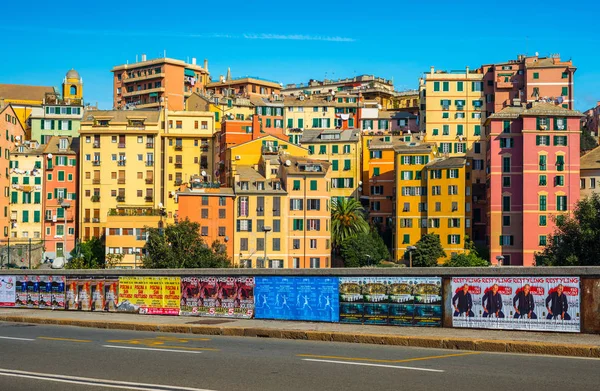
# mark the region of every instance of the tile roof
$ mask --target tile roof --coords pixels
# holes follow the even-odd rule
[[[450,157],[448,158],[436,158],[426,165],[426,168],[431,169],[457,168],[461,168],[465,166],[466,162],[466,158],[460,157]]]
[[[301,142],[303,144],[314,143],[345,142],[343,141],[352,142],[357,142],[359,139],[360,130],[356,129],[348,129],[344,130],[336,129],[309,129],[303,131]],[[341,136],[337,139],[321,139],[321,134],[338,134]]]
[[[63,155],[76,155],[79,147],[79,138],[68,137],[60,136],[52,136],[43,149],[43,153],[48,154],[50,153],[56,155],[58,154]],[[62,151],[59,147],[59,141],[65,138],[68,140],[67,149]]]
[[[591,169],[600,169],[600,147],[597,147],[592,150],[588,152],[580,158],[580,170]]]
[[[41,101],[45,98],[45,93],[55,93],[54,88],[55,87],[45,86],[17,85],[15,84],[0,84],[0,99],[9,100],[18,100]]]
[[[109,119],[115,122],[126,122],[130,119],[145,119],[149,122],[159,123],[161,112],[157,110],[91,110],[86,112],[85,110],[82,121],[83,123],[92,121],[96,118]]]
[[[401,146],[405,144],[403,137],[399,136],[386,135],[382,136],[376,136],[372,138],[369,144],[369,150],[375,150],[394,149]],[[389,141],[385,141],[385,137],[390,137]]]
[[[331,163],[327,161],[313,159],[304,157],[300,157],[288,155],[282,155],[281,160],[284,164],[284,169],[288,171],[288,173],[293,174],[324,175],[330,167]],[[301,168],[307,165],[321,166],[321,171],[307,171]],[[285,164],[288,159],[290,161],[290,165]]]
[[[416,142],[400,143],[394,148],[397,153],[409,153],[407,154],[416,153],[427,153],[436,152],[435,143],[426,143],[415,141]]]
[[[553,115],[565,117],[581,117],[584,115],[582,113],[576,110],[572,110],[564,108],[551,103],[537,103],[523,112],[522,115]]]

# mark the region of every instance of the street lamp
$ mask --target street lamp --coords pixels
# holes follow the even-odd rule
[[[408,246],[406,250],[409,254],[409,267],[412,268],[412,252],[417,250],[418,249],[414,246]]]
[[[503,266],[502,265],[505,258],[503,257],[505,256],[499,255],[497,256],[496,257],[497,261],[498,261],[497,265],[499,266]]]
[[[264,247],[264,251],[263,266],[264,268],[267,260],[267,233],[271,231],[273,229],[269,226],[263,226],[263,231],[265,234]]]

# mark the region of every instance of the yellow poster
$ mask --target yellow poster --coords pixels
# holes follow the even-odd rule
[[[119,302],[118,311],[123,312],[133,312],[144,314],[178,315],[180,307],[180,277],[119,277]]]

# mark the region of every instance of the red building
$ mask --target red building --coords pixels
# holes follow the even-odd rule
[[[534,266],[536,252],[541,252],[548,242],[548,237],[554,230],[554,217],[572,212],[575,204],[579,198],[580,140],[580,120],[583,114],[549,103],[532,103],[534,104],[505,107],[487,119],[486,126],[488,151],[487,198],[488,211],[487,240],[490,247],[490,259],[496,263],[500,256],[504,265],[515,265]]]
[[[43,213],[43,229],[42,234],[45,241],[46,255],[50,258],[66,256],[75,248],[75,236],[78,210],[76,198],[78,190],[78,160],[79,138],[53,136],[47,144],[43,152],[44,158],[47,162],[43,186],[46,196],[42,197],[43,201],[42,209]],[[90,194],[84,195],[89,198]]]

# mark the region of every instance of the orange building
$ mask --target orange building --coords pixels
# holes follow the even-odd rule
[[[202,238],[206,244],[210,246],[213,242],[217,241],[226,246],[227,254],[230,258],[233,258],[234,228],[233,224],[234,218],[234,202],[235,196],[232,188],[217,188],[205,187],[205,182],[196,182],[192,181],[191,186],[178,193],[178,217],[183,220],[186,219],[200,224],[200,231]]]
[[[195,92],[203,92],[206,85],[209,81],[208,62],[204,59],[204,67],[197,65],[194,57],[191,64],[176,59],[162,58],[147,60],[146,55],[142,55],[141,62],[136,62],[132,64],[126,64],[115,66],[111,71],[113,75],[113,109],[148,108],[158,108],[163,100],[166,102],[168,110],[185,110],[185,100]]]
[[[221,75],[219,81],[211,82],[206,85],[206,91],[210,94],[217,94],[227,96],[231,96],[240,95],[246,97],[251,97],[255,96],[262,97],[266,97],[281,94],[281,84],[277,82],[251,76],[246,76],[238,78],[232,78],[229,68],[227,74],[225,77]]]
[[[45,241],[46,256],[52,259],[59,257],[67,256],[75,247],[75,233],[77,221],[77,203],[76,198],[78,190],[78,168],[77,159],[79,147],[79,138],[53,136],[48,142],[43,151],[44,159],[46,163],[46,171],[43,180],[43,188],[46,195],[42,197],[43,225],[42,236]]]
[[[0,187],[4,190],[0,194],[0,225],[3,230],[3,238],[9,237],[10,217],[9,203],[10,181],[9,167],[10,163],[10,152],[15,146],[17,142],[24,139],[25,131],[17,115],[10,104],[0,110],[0,130],[4,130],[6,134],[0,134]]]
[[[252,98],[251,101],[255,108],[255,114],[259,119],[260,130],[267,133],[279,133],[283,134],[284,108],[284,102],[281,100],[270,98]]]

